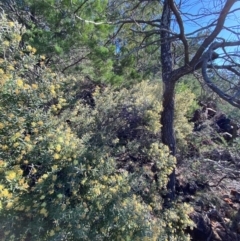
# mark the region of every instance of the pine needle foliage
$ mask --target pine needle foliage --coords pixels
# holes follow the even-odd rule
[[[168,148],[159,142],[159,115],[161,111],[161,100],[157,98],[160,87],[158,83],[143,82],[131,88],[118,90],[110,87],[95,86],[91,94],[92,102],[88,103],[84,95],[80,99],[77,93],[84,87],[84,81],[78,80],[71,76],[63,77],[42,65],[38,66],[40,56],[35,55],[36,50],[29,45],[21,49],[19,45],[24,29],[16,22],[9,22],[5,15],[1,13],[0,24],[0,86],[0,212],[0,239],[9,241],[28,240],[75,240],[190,240],[184,233],[184,229],[192,224],[187,215],[192,209],[187,205],[177,204],[168,210],[162,209],[161,193],[167,182],[167,177],[172,171],[175,165],[175,160],[169,153]]]

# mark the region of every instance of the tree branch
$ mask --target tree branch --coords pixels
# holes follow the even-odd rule
[[[88,3],[88,0],[85,0],[74,12],[75,15],[82,7],[87,1]]]
[[[77,64],[83,60],[87,58],[86,57],[91,53],[86,54],[88,55],[82,57],[73,63],[65,67],[61,72],[63,73],[69,68]]]
[[[203,55],[202,60],[202,75],[204,80],[210,89],[211,89],[216,93],[223,99],[232,105],[238,108],[240,108],[240,100],[233,100],[235,99],[231,96],[225,93],[212,82],[208,76],[207,73],[208,62],[213,58],[211,57],[214,49],[216,49],[219,47],[223,47],[220,45],[225,44],[229,44],[231,47],[231,44],[229,43],[222,43],[214,42],[209,48],[207,52]]]
[[[195,55],[190,63],[191,66],[194,66],[198,61],[202,55],[203,53],[207,48],[214,40],[220,32],[222,29],[227,16],[230,10],[233,5],[237,0],[227,0],[226,3],[221,12],[215,28],[211,34],[207,37],[199,48]]]
[[[173,0],[170,0],[170,5],[171,9],[173,12],[177,20],[179,26],[180,32],[179,37],[182,42],[183,42],[184,48],[185,61],[185,65],[189,63],[189,48],[188,43],[186,39],[185,34],[183,22],[179,12]]]

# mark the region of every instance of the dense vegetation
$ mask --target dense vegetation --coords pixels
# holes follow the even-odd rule
[[[191,210],[180,204],[169,210],[162,210],[162,199],[160,195],[167,183],[167,177],[175,166],[175,158],[169,155],[168,148],[159,142],[159,115],[161,111],[161,102],[159,96],[162,87],[159,82],[143,82],[128,88],[116,88],[98,85],[83,79],[72,76],[65,77],[52,71],[44,66],[36,66],[38,58],[45,59],[34,54],[36,50],[29,45],[19,48],[23,31],[18,23],[8,21],[3,13],[1,19],[2,32],[0,41],[5,56],[1,60],[1,222],[2,240],[24,240],[28,238],[36,240],[132,240],[178,238],[186,239],[183,230],[191,223],[187,215]],[[184,136],[189,125],[180,112],[177,117],[185,125],[178,126],[179,140]],[[187,106],[185,93],[179,93],[180,105]]]
[[[174,123],[176,143],[176,156],[171,146],[162,139],[164,107],[162,103],[162,95],[167,87],[162,84],[159,74],[164,71],[159,67],[155,44],[159,45],[159,38],[150,33],[147,45],[144,52],[140,47],[136,52],[136,43],[144,42],[146,38],[135,28],[130,35],[124,25],[120,28],[118,37],[113,23],[123,11],[127,14],[136,2],[115,7],[115,1],[81,1],[81,5],[77,7],[77,1],[32,1],[2,1],[0,16],[0,220],[0,239],[12,241],[51,240],[152,240],[172,241],[190,240],[189,230],[194,229],[194,222],[189,218],[194,209],[180,198],[170,199],[168,187],[169,179],[179,162],[191,158],[198,158],[195,168],[206,153],[216,147],[229,148],[237,154],[238,138],[229,144],[221,137],[210,147],[206,145],[204,133],[199,135],[193,135],[194,124],[190,120],[198,106],[207,99],[207,94],[202,95],[200,84],[192,84],[194,76],[190,75],[176,85],[175,96]],[[153,0],[149,7],[140,9],[136,12],[136,16],[146,16],[148,22],[152,20],[152,16],[163,9]],[[215,107],[224,110],[226,114],[234,113],[236,120],[239,113],[224,102]],[[220,102],[218,98],[212,95],[207,100]],[[145,31],[153,31],[147,25]],[[98,24],[102,22],[108,22],[111,24]],[[177,51],[182,52],[181,45]]]

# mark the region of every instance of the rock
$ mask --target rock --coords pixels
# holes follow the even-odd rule
[[[197,185],[194,183],[188,183],[188,193],[191,195],[195,195],[197,190]]]
[[[209,119],[213,118],[216,114],[216,111],[215,110],[211,108],[207,108],[207,115],[208,119]]]
[[[195,110],[195,111],[192,118],[191,117],[190,122],[199,122],[201,119],[201,112],[203,112],[199,109]]]
[[[221,197],[224,198],[229,198],[231,197],[227,194],[225,194]]]
[[[223,199],[228,205],[232,206],[233,204],[232,200],[229,198],[225,198]]]
[[[217,124],[223,132],[229,132],[231,129],[231,124],[230,126],[231,120],[228,118],[227,118],[225,114],[222,114],[216,122]]]
[[[239,192],[235,190],[231,190],[230,194],[233,196],[233,200],[236,202],[240,202],[240,192]]]
[[[210,158],[213,160],[214,160],[218,161],[222,159],[222,152],[218,149],[213,149],[210,154]]]
[[[230,162],[235,163],[235,158],[232,152],[228,150],[224,150],[222,153],[221,158],[221,160]]]
[[[221,134],[222,137],[227,141],[233,140],[231,139],[233,138],[231,134],[227,132],[225,132]]]
[[[193,241],[204,241],[208,240],[208,238],[211,234],[212,230],[209,218],[205,215],[204,216],[201,214],[196,212],[192,212],[194,213],[190,214],[190,217],[194,222],[196,226],[193,230],[188,230],[191,236]]]

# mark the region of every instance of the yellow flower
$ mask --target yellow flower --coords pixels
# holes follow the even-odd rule
[[[33,131],[36,135],[38,132],[39,132],[37,128],[34,128]],[[40,138],[39,139],[40,141]]]
[[[40,95],[39,95],[41,99],[44,99],[45,97],[44,93],[40,93]]]
[[[109,178],[105,175],[102,177],[103,181],[107,181],[108,179]]]
[[[48,215],[48,213],[46,209],[44,208],[42,208],[39,213],[45,216],[46,218]]]
[[[59,143],[64,143],[64,139],[61,137],[59,137],[58,140]]]
[[[63,98],[59,98],[59,103],[67,102],[65,101],[67,100]]]
[[[45,179],[48,177],[48,174],[43,174],[42,178]]]
[[[26,48],[26,50],[31,51],[32,51],[32,47],[29,45],[27,45]]]
[[[3,189],[5,190],[2,190],[2,193],[3,197],[10,197],[11,195],[7,189]]]
[[[15,23],[14,25],[14,22],[8,22],[9,27],[14,27]]]
[[[13,171],[9,171],[6,176],[7,179],[10,180],[14,180],[16,177],[16,173]]]
[[[43,200],[45,197],[45,195],[42,195],[40,198],[40,200]]]
[[[13,113],[9,113],[11,114],[8,114],[8,116],[10,119],[14,118],[14,114]]]
[[[27,142],[30,142],[30,135],[27,135],[24,140]]]
[[[12,65],[8,65],[10,66],[7,66],[8,70],[11,70],[9,71],[14,70],[14,67]]]
[[[50,91],[53,96],[57,95],[56,94],[55,90],[53,90],[51,89]]]
[[[3,68],[2,70],[0,67],[0,74],[4,74]]]
[[[60,155],[56,153],[55,153],[53,157],[55,160],[56,160],[60,159]]]
[[[56,106],[54,105],[53,104],[51,108],[53,112],[56,112],[57,110]]]
[[[38,89],[38,85],[36,84],[32,84],[32,88],[35,90]]]
[[[56,181],[57,177],[57,175],[53,175],[52,178],[53,181]]]
[[[55,90],[55,86],[54,85],[50,85],[49,88],[51,90]]]
[[[0,160],[0,167],[4,167],[6,164],[3,160]],[[1,191],[1,187],[0,189]],[[0,184],[0,186],[1,186],[1,185]]]
[[[20,137],[21,135],[20,131],[19,133],[18,131],[16,134],[15,132],[14,138],[16,139]]]
[[[36,51],[36,48],[32,48],[32,51],[31,51],[33,54],[36,53],[37,49]]]
[[[7,47],[10,45],[9,41],[3,41],[3,43],[2,44]]]
[[[17,85],[20,87],[24,86],[23,85],[23,81],[21,79],[17,79]]]
[[[56,151],[59,152],[61,151],[61,145],[59,144],[57,144],[55,148]]]
[[[3,129],[5,126],[1,121],[0,124],[0,129]]]
[[[58,167],[57,165],[53,165],[52,168],[53,171],[56,171]]]
[[[20,42],[22,38],[21,37],[19,34],[14,34],[13,37],[15,41]]]
[[[21,123],[23,123],[25,120],[25,118],[21,117],[17,120]]]
[[[13,144],[13,146],[15,149],[18,145],[19,147],[19,143],[17,142]]]
[[[49,234],[49,236],[54,236],[55,233],[54,230],[51,230]]]
[[[48,191],[49,194],[53,194],[54,192],[54,190],[52,189]]]
[[[7,150],[8,148],[8,146],[7,145],[3,145],[2,148],[2,150]]]
[[[39,121],[36,123],[40,126],[42,126],[44,124],[43,121]]]
[[[6,209],[10,209],[13,205],[13,203],[12,202],[8,202],[6,206]]]
[[[30,89],[30,85],[26,84],[24,84],[24,88],[25,90]]]
[[[40,177],[38,180],[38,183],[42,183],[43,181],[42,177],[41,179]]]
[[[57,196],[59,199],[63,198],[63,195],[62,194],[58,194]]]
[[[33,148],[33,146],[29,144],[27,146],[27,151],[30,152]]]

